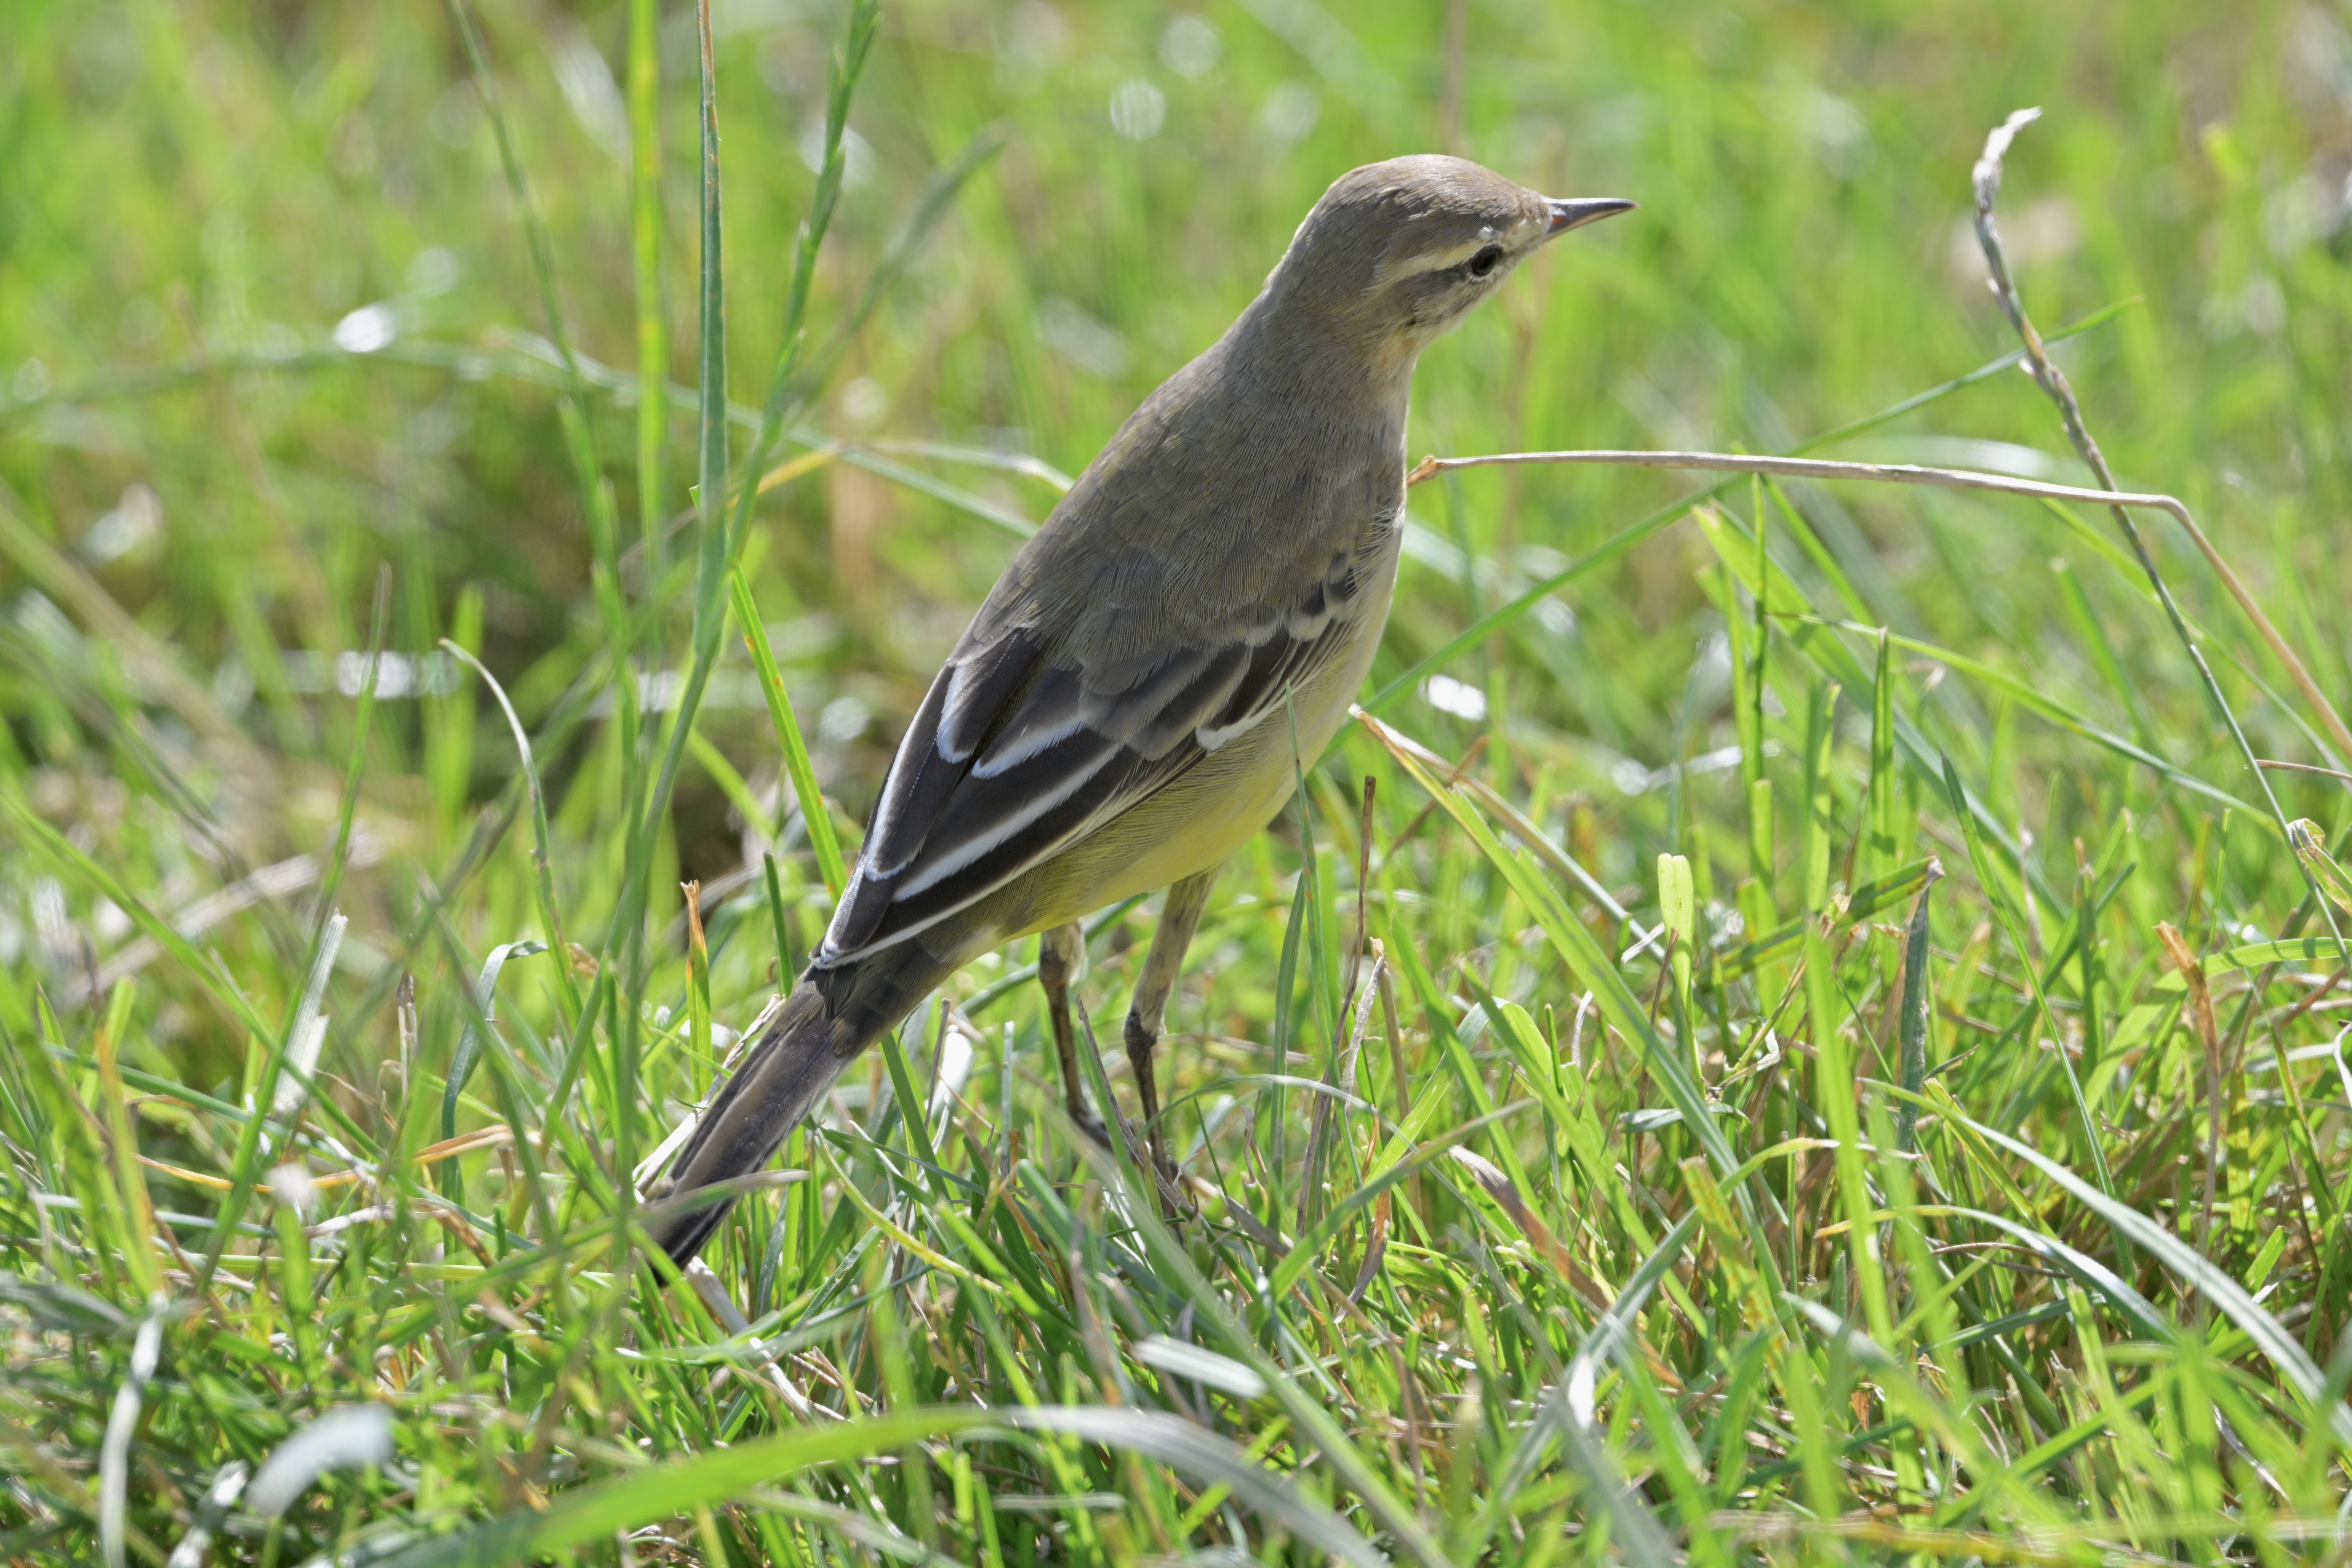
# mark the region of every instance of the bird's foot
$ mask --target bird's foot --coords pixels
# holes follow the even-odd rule
[[[1082,1107],[1066,1107],[1066,1113],[1074,1127],[1100,1148],[1115,1152],[1115,1147],[1107,1126],[1101,1118],[1089,1109]]]

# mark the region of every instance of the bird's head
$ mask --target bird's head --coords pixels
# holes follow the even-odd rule
[[[1305,219],[1267,283],[1266,300],[1300,325],[1332,334],[1381,360],[1402,354],[1406,363],[1496,289],[1518,264],[1544,244],[1569,230],[1634,207],[1635,203],[1615,198],[1549,198],[1468,161],[1440,155],[1414,155],[1360,167],[1337,179]]]

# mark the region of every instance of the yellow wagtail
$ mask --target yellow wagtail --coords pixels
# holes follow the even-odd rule
[[[1170,889],[1124,1032],[1155,1159],[1165,1164],[1152,1057],[1167,1000],[1217,869],[1292,794],[1297,757],[1311,762],[1331,740],[1365,676],[1388,615],[1402,542],[1410,379],[1420,353],[1551,237],[1634,205],[1620,199],[1552,200],[1458,158],[1416,155],[1355,169],[1336,181],[1306,218],[1260,293],[1220,340],[1163,384],[1124,425],[999,579],[906,731],[827,935],[781,1011],[702,1115],[658,1194],[675,1197],[761,1168],[846,1064],[966,962],[1016,937],[1044,931],[1040,960],[1071,1114],[1087,1123],[1066,1000],[1079,916],[1144,890]],[[681,1265],[703,1246],[727,1205],[679,1204],[656,1228],[660,1245]]]

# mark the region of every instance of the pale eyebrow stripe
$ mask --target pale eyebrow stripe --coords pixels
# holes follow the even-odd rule
[[[1444,250],[1423,253],[1400,263],[1382,262],[1375,271],[1374,282],[1381,283],[1447,268],[1465,261],[1489,245],[1507,243],[1511,236],[1528,225],[1525,219],[1502,230],[1489,227],[1480,235]]]
[[[1489,233],[1442,251],[1427,252],[1409,258],[1397,265],[1384,260],[1376,270],[1375,281],[1383,282],[1444,269],[1464,262],[1487,245],[1495,243],[1496,237]]]

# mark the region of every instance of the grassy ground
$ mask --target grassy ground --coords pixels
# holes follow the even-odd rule
[[[2342,781],[2249,759],[2346,769],[2351,702],[2352,20],[2322,5],[1689,6],[910,4],[864,26],[828,4],[719,5],[707,79],[691,9],[74,5],[24,0],[0,58],[0,1556],[12,1563],[1303,1562],[2341,1560],[2352,1493],[2352,1123]],[[2021,289],[2121,487],[2180,495],[2276,630],[2273,644],[2177,523],[2134,514],[2161,589],[2104,509],[1975,493],[1801,483],[1583,468],[1451,471],[1415,488],[1406,576],[1360,725],[1303,771],[1297,805],[1222,879],[1171,1015],[1161,1091],[1200,1211],[1171,1222],[1065,1121],[1025,945],[976,965],[866,1061],[722,1229],[699,1289],[663,1286],[629,1243],[630,1181],[812,942],[902,722],[994,572],[1136,400],[1231,320],[1328,178],[1367,158],[1450,146],[1550,191],[1635,196],[1643,212],[1554,248],[1423,364],[1414,451],[1690,447],[1948,465],[2092,483],[1983,279],[1969,177],[1988,128],[2032,102],[1999,209]],[[1150,901],[1095,921],[1085,1003],[1115,1020],[1152,927]],[[705,267],[704,86],[714,95],[726,266]],[[1117,1050],[1087,1062],[1092,1097],[1134,1104]]]

